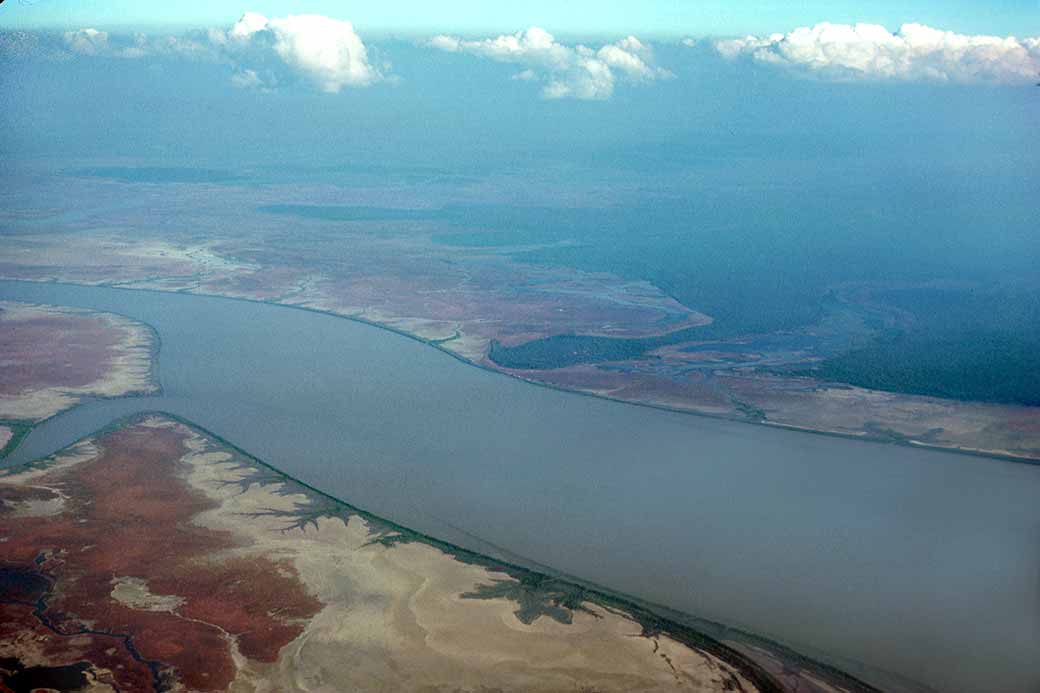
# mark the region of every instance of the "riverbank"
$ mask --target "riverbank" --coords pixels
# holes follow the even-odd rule
[[[120,398],[134,396],[153,396],[161,393],[158,358],[161,347],[157,330],[123,315],[50,305],[0,301],[0,355],[3,361],[0,393],[0,459],[11,453],[34,426],[76,405],[85,398]]]
[[[152,325],[163,334],[163,397],[90,402],[48,422],[26,440],[16,458],[47,453],[122,415],[158,408],[195,421],[304,481],[417,531],[499,558],[502,549],[625,594],[761,634],[874,682],[852,660],[868,652],[867,669],[888,668],[949,691],[1015,690],[1014,677],[1030,675],[1020,650],[985,625],[998,622],[1026,648],[1029,637],[1020,604],[1034,597],[1035,589],[1018,568],[1037,548],[1017,541],[1014,528],[1032,521],[1035,467],[852,440],[803,435],[624,405],[503,379],[383,330],[306,311],[280,311],[276,306],[183,294],[35,284],[2,285],[10,296],[123,312]],[[950,623],[942,632],[961,645],[938,649],[907,645],[932,641],[934,623]],[[988,555],[989,578],[957,562],[966,551]],[[1002,614],[968,633],[952,626],[983,612]],[[953,601],[935,592],[938,583],[962,595]],[[984,587],[998,578],[1007,594],[995,596]],[[884,615],[906,613],[897,625]]]
[[[849,433],[765,420],[760,417],[737,416],[693,410],[689,408],[635,400],[587,390],[559,386],[509,369],[498,368],[491,364],[473,360],[447,347],[451,339],[432,339],[379,322],[303,305],[221,294],[181,290],[175,291],[150,288],[124,287],[118,283],[81,283],[51,280],[14,280],[61,286],[98,286],[125,291],[195,295],[293,309],[343,319],[381,329],[423,344],[439,351],[466,365],[547,389],[652,409],[700,417],[782,429],[849,440],[862,440],[925,449],[930,449],[1006,461],[1040,465],[1040,456],[1025,456],[1008,451],[1000,452],[984,449],[949,446],[903,436],[894,436],[881,432]],[[157,368],[159,348],[154,349],[154,362]]]
[[[237,636],[233,625],[206,606],[206,616],[193,604],[200,598],[178,573],[180,554],[203,542],[205,529],[193,530],[157,563],[139,568],[123,560],[104,619],[124,611],[124,644],[132,661],[150,663],[154,681],[206,676],[211,685],[243,679],[256,683],[296,679],[316,665],[344,685],[363,686],[364,674],[334,665],[344,654],[330,648],[330,636],[347,648],[356,636],[344,624],[357,621],[357,591],[374,591],[374,583],[346,565],[371,560],[381,585],[396,584],[391,565],[435,572],[426,576],[421,595],[407,591],[408,603],[430,637],[472,640],[466,624],[482,624],[465,657],[446,669],[429,658],[434,653],[397,640],[408,631],[384,635],[387,649],[365,668],[379,667],[379,656],[396,662],[378,681],[398,680],[401,690],[412,690],[415,683],[401,677],[401,661],[423,662],[421,680],[452,669],[449,688],[468,678],[467,668],[480,667],[507,638],[511,673],[505,678],[488,670],[479,675],[482,682],[522,676],[526,690],[541,690],[540,677],[556,682],[561,673],[550,674],[549,662],[567,656],[555,649],[582,650],[586,664],[563,675],[577,682],[593,680],[598,690],[616,690],[615,679],[623,671],[621,690],[658,690],[655,675],[681,690],[696,683],[697,690],[828,691],[863,693],[877,690],[845,674],[743,633],[725,644],[694,629],[662,618],[623,596],[495,560],[401,526],[354,507],[285,474],[182,419],[154,411],[112,423],[53,458],[3,472],[0,525],[6,513],[22,518],[23,528],[5,527],[6,542],[0,549],[7,565],[49,548],[29,546],[37,524],[63,522],[66,514],[91,513],[91,527],[104,527],[105,494],[113,493],[109,472],[121,475],[120,495],[160,486],[164,491],[135,514],[127,531],[105,540],[82,528],[62,541],[90,543],[90,554],[104,555],[118,543],[166,525],[166,518],[195,513],[193,524],[232,534],[247,542],[230,554],[253,562],[292,559],[296,574],[325,605],[319,611],[309,607],[311,622],[282,642],[276,659],[292,657],[292,671],[276,664],[252,636]],[[234,640],[231,674],[216,650],[197,661],[189,675],[180,659],[158,656],[144,624],[164,618],[167,635],[181,632],[180,643],[204,637],[198,627],[209,623]],[[48,589],[38,597],[37,613],[83,612],[78,585],[90,576],[94,559],[63,564],[37,561],[17,570],[40,570]],[[62,658],[81,657],[94,667],[102,664],[94,650],[65,651],[58,643],[47,643],[47,660],[27,661],[39,656],[15,648],[22,666],[67,667]],[[502,632],[479,614],[498,609],[509,603],[517,623]],[[165,506],[181,497],[179,482],[210,498],[209,505]],[[220,587],[206,601],[225,601],[224,611],[235,612],[237,593]],[[329,584],[350,585],[350,594],[332,598]],[[650,641],[651,650],[632,649],[632,636]],[[343,541],[356,546],[329,563]],[[51,493],[41,501],[21,500],[22,488],[34,498]],[[311,639],[323,640],[318,661]],[[74,617],[57,615],[66,630]],[[334,615],[338,623],[335,636],[327,627]],[[90,482],[69,482],[90,471]],[[663,657],[667,665],[658,675],[652,673]],[[178,614],[192,614],[191,623],[177,621]],[[286,605],[275,596],[277,611],[285,614]],[[637,628],[611,623],[621,617]],[[86,640],[99,630],[79,630]],[[454,618],[442,612],[450,602]],[[296,589],[286,582],[277,592]],[[61,584],[62,597],[50,595]],[[564,637],[572,628],[578,640]],[[239,558],[227,558],[231,570]],[[444,658],[444,644],[434,649]]]

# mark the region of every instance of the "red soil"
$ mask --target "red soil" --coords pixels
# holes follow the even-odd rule
[[[0,656],[10,656],[17,659],[19,654],[18,645],[24,647],[27,641],[32,641],[32,650],[41,654],[48,665],[53,666],[89,661],[95,670],[109,670],[114,673],[101,673],[98,678],[101,682],[113,685],[119,690],[146,691],[153,690],[151,671],[146,664],[134,660],[128,656],[123,639],[115,636],[96,634],[61,635],[46,627],[33,613],[33,607],[28,605],[0,603]],[[7,689],[0,681],[0,692],[6,693]]]
[[[45,501],[55,499],[57,494],[45,488],[25,487],[27,488],[0,485],[0,516],[11,513],[15,508],[17,503],[29,501]]]
[[[321,606],[298,581],[291,565],[260,557],[230,558],[220,554],[238,545],[231,535],[194,526],[191,519],[214,504],[190,489],[178,476],[178,458],[183,454],[182,431],[132,426],[104,435],[98,441],[103,451],[95,460],[49,474],[42,483],[57,486],[70,497],[63,514],[45,518],[0,518],[0,535],[9,538],[0,544],[0,567],[37,571],[54,582],[46,597],[46,617],[62,632],[73,633],[84,629],[129,635],[140,657],[168,669],[186,686],[201,690],[225,690],[236,674],[226,633],[236,637],[242,655],[265,662],[275,662],[281,649],[303,630],[297,623],[317,613]],[[112,669],[122,690],[152,690],[150,677],[146,685],[137,678],[141,666],[121,640],[103,637],[105,650],[114,650],[122,668],[109,666],[92,646],[85,658],[78,647],[64,650],[60,636],[52,644],[63,664],[83,660]],[[116,576],[144,579],[153,595],[177,595],[186,601],[175,613],[137,610],[115,601],[110,595]],[[0,655],[13,648],[11,628],[0,635]],[[22,614],[13,632],[32,626],[33,617]],[[7,498],[24,489],[0,485]],[[33,559],[43,554],[46,558],[37,566]]]
[[[5,365],[0,370],[0,394],[17,394],[31,387],[35,388],[56,386],[67,387],[80,387],[96,381],[107,372],[110,362],[110,350],[118,345],[124,337],[123,331],[113,327],[105,320],[95,317],[69,315],[4,322],[0,334],[0,351],[4,356]]]

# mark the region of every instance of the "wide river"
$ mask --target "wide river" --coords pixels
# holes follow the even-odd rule
[[[551,390],[465,365],[434,348],[375,327],[302,310],[218,298],[101,288],[0,282],[0,298],[111,310],[145,321],[160,332],[162,396],[89,402],[38,427],[15,454],[12,463],[48,454],[125,414],[158,408],[194,421],[283,470],[364,509],[471,548],[517,560],[518,556],[633,595],[753,631],[844,665],[857,661],[925,683],[943,692],[1040,692],[1040,466],[791,432],[649,409]]]

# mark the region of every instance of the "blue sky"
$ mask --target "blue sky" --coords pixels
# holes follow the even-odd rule
[[[270,0],[183,0],[167,3],[145,2],[141,0],[9,0],[0,6],[0,26],[10,28],[78,28],[87,26],[136,29],[227,25],[249,9],[274,17],[292,13],[318,13],[352,21],[361,32],[411,34],[445,31],[468,33],[515,30],[535,24],[562,35],[610,35],[634,33],[643,36],[728,35],[782,31],[822,21],[880,23],[893,30],[905,22],[918,22],[959,32],[1028,35],[1040,34],[1040,0],[876,0],[872,1],[822,0],[789,3],[761,0],[567,0],[527,0],[521,4],[482,0],[449,0],[441,3],[427,0],[382,0],[378,2],[347,2],[328,0],[277,2]]]

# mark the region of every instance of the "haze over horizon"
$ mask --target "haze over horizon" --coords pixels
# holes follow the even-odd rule
[[[577,0],[565,3],[536,0],[515,6],[469,0],[433,4],[414,0],[346,4],[327,0],[310,0],[289,5],[268,0],[250,2],[189,0],[185,2],[156,4],[119,0],[112,2],[70,2],[66,0],[11,0],[0,9],[0,27],[24,29],[130,28],[206,28],[231,24],[248,11],[270,16],[318,14],[352,21],[361,31],[398,34],[511,32],[535,25],[564,36],[585,36],[642,34],[649,38],[718,35],[769,34],[824,22],[881,24],[893,31],[905,23],[920,23],[960,33],[1022,36],[1040,33],[1040,11],[1031,0],[1006,0],[998,2],[915,0],[908,2],[880,1],[866,7],[851,0],[828,2],[817,0],[795,5],[758,0],[736,3],[714,0],[709,2],[681,3],[653,0],[637,4],[597,0]]]

